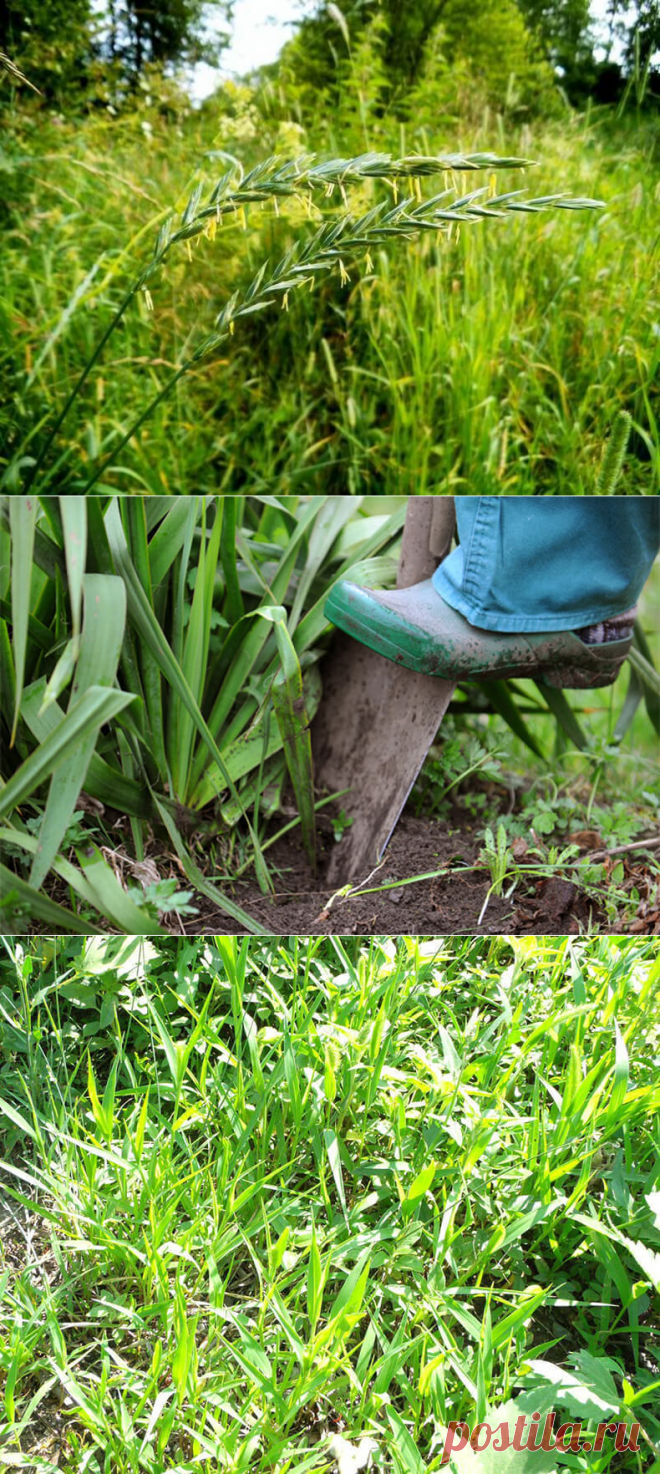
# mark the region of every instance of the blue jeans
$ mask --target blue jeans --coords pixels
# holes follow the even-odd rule
[[[459,544],[440,565],[433,576],[434,586],[445,601],[476,627],[502,632],[537,632],[581,628],[625,612],[635,604],[660,547],[660,497],[494,496],[456,498]]]

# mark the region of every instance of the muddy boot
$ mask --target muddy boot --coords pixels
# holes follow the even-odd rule
[[[565,631],[538,633],[499,633],[474,627],[442,598],[430,579],[406,589],[391,591],[372,591],[344,581],[334,586],[324,606],[328,619],[369,648],[414,671],[453,681],[526,676],[556,687],[579,688],[601,687],[613,683],[631,646],[635,616],[635,609],[577,632]]]

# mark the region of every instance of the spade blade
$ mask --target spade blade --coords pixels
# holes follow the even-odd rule
[[[439,728],[455,687],[454,683],[410,671],[387,660],[344,634],[338,634],[323,667],[323,701],[312,727],[316,782],[329,791],[351,790],[341,802],[353,821],[331,856],[327,879],[328,886],[338,886],[366,877],[380,859]]]

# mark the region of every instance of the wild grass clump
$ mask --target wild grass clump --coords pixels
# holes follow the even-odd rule
[[[653,940],[552,938],[146,939],[5,941],[0,962],[0,1110],[2,1114],[0,1329],[5,1457],[66,1474],[95,1465],[112,1474],[177,1468],[287,1474],[332,1467],[331,1437],[374,1440],[378,1468],[411,1474],[440,1470],[448,1422],[499,1422],[553,1409],[558,1423],[579,1418],[585,1443],[604,1420],[638,1427],[639,1452],[618,1452],[610,1435],[601,1451],[556,1452],[551,1466],[587,1474],[635,1474],[658,1458],[658,1314],[660,1227],[658,1212],[658,949]],[[494,1468],[490,1454],[466,1452],[475,1474]],[[545,1456],[523,1450],[515,1465],[529,1474]]]
[[[91,486],[155,492],[319,489],[330,492],[593,491],[606,434],[620,408],[633,418],[622,490],[647,492],[657,484],[657,349],[652,227],[659,173],[646,132],[622,131],[616,142],[596,125],[573,118],[531,127],[491,120],[456,125],[453,142],[410,124],[392,135],[381,117],[370,124],[375,146],[347,113],[342,136],[332,136],[336,161],[309,165],[317,138],[294,120],[269,115],[258,93],[248,103],[261,123],[234,140],[239,121],[222,102],[172,124],[138,114],[114,123],[53,124],[20,114],[4,149],[3,320],[3,489],[82,490]],[[458,199],[471,193],[461,165],[474,156],[540,159],[530,182],[533,196],[579,195],[606,201],[606,211],[563,222],[562,218],[459,229]],[[338,257],[314,271],[304,257],[314,229],[342,218],[341,178],[353,216],[363,223],[378,202],[402,242],[356,236],[341,271]],[[454,224],[414,195],[408,211],[395,194],[398,159],[420,178],[434,155],[455,169]],[[272,311],[246,318],[246,296],[265,263]],[[315,279],[315,288],[290,298],[273,273],[288,260],[298,282]],[[218,315],[229,335],[233,294],[243,310],[241,332],[219,338]],[[267,150],[290,156],[293,144],[301,164],[262,166]],[[221,221],[208,196],[219,173],[225,177]],[[160,236],[155,259],[148,249],[175,207],[174,228]],[[374,179],[363,161],[388,154]]]

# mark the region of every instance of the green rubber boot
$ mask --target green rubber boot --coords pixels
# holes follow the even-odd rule
[[[372,591],[346,581],[337,583],[327,599],[323,610],[330,621],[379,654],[414,671],[457,682],[462,680],[513,677],[530,677],[555,687],[592,688],[613,683],[631,646],[632,636],[599,644],[587,644],[571,630],[535,634],[499,633],[476,628],[444,601],[430,580],[397,591]],[[625,624],[633,627],[635,610],[625,616]]]

